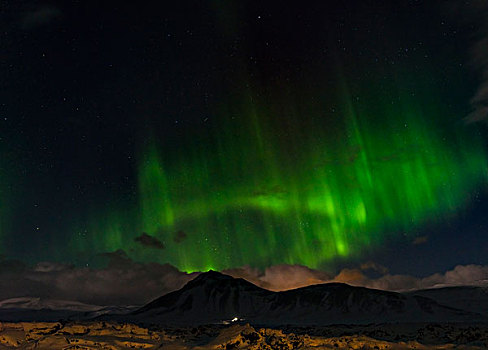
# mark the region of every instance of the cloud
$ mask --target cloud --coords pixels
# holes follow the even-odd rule
[[[52,262],[39,262],[38,264],[34,266],[33,271],[36,272],[50,272],[61,271],[67,269],[74,268],[74,266],[60,263]]]
[[[325,272],[308,268],[308,267],[300,265],[275,265],[267,268],[262,272],[259,270],[248,267],[226,270],[222,272],[237,278],[243,278],[263,288],[276,291],[280,291],[303,287],[310,285],[323,283],[328,280],[330,280],[330,275]]]
[[[278,265],[267,268],[263,271],[246,267],[222,271],[236,278],[243,278],[263,288],[276,291],[288,290],[315,284],[335,282],[370,288],[394,291],[404,291],[442,287],[467,285],[476,286],[488,286],[488,266],[472,265],[460,265],[444,273],[438,273],[422,278],[406,275],[390,275],[387,268],[373,262],[368,262],[357,268],[344,268],[337,275],[333,276],[321,271],[298,265]],[[368,270],[373,270],[382,274],[377,278],[370,278],[364,272]]]
[[[414,245],[418,245],[426,243],[428,240],[428,236],[418,236],[420,237],[416,237],[413,241],[412,244]]]
[[[176,232],[173,238],[174,242],[176,243],[180,243],[187,239],[188,236],[187,235],[184,231],[180,230],[177,232]]]
[[[124,250],[120,249],[117,250],[112,252],[108,252],[99,254],[100,256],[108,258],[108,264],[107,264],[109,268],[113,267],[118,268],[126,267],[130,266],[133,262]]]
[[[160,296],[180,288],[200,273],[190,274],[180,271],[172,265],[155,263],[139,263],[134,261],[122,250],[103,254],[111,260],[106,267],[97,269],[53,262],[41,262],[31,268],[17,261],[9,260],[0,260],[0,279],[2,283],[0,290],[0,300],[17,297],[37,297],[53,299],[77,301],[97,305],[142,305]],[[387,271],[379,265],[369,262],[357,268],[344,269],[335,275],[299,265],[277,265],[261,270],[247,266],[222,271],[236,278],[243,278],[263,288],[275,291],[287,290],[315,284],[335,282],[347,283],[356,286],[395,291],[406,291],[439,287],[469,285],[476,286],[488,286],[488,266],[474,265],[460,265],[451,270],[422,278],[406,275],[394,275],[387,273],[377,278],[370,278],[365,274],[365,270],[373,269]]]
[[[345,269],[340,272],[332,281],[347,283],[356,286],[361,286],[371,288],[395,291],[404,291],[455,286],[488,286],[488,266],[472,265],[458,265],[455,268],[444,273],[437,273],[423,278],[419,278],[408,275],[395,275],[387,274],[375,279],[371,279],[365,276],[360,270],[356,269],[349,270]]]
[[[388,272],[388,268],[380,264],[370,261],[360,265],[360,269],[364,271],[369,270],[371,270],[377,272],[381,274],[385,274]]]
[[[480,72],[480,84],[470,102],[472,110],[465,119],[466,122],[470,123],[488,120],[488,3],[484,0],[474,0],[470,2],[469,6],[459,1],[447,2],[448,11],[464,24],[476,28],[475,37],[475,42],[471,49],[471,63],[476,72]]]
[[[50,6],[43,6],[38,8],[31,11],[25,13],[21,20],[21,24],[24,29],[31,29],[39,27],[47,24],[60,17],[62,13],[58,8]]]
[[[9,260],[4,257],[0,257],[0,274],[11,273],[15,274],[19,273],[19,274],[23,272],[27,267],[24,263],[18,260],[12,260],[14,259]]]
[[[14,272],[4,268],[12,266],[11,260],[0,261],[0,279],[2,283],[0,290],[0,300],[16,297],[38,297],[51,299],[72,300],[97,305],[141,305],[169,292],[180,288],[198,274],[187,274],[168,264],[148,263],[139,263],[132,260],[122,251],[105,254],[112,260],[106,268],[94,269],[86,267],[76,267],[72,265],[49,262],[42,262],[32,267],[25,267],[21,270]]]
[[[164,249],[165,247],[163,243],[158,239],[144,232],[143,234],[139,236],[135,238],[134,237],[134,241],[138,242],[143,245],[147,247],[149,247],[157,249]]]
[[[448,271],[443,275],[441,275],[440,281],[438,280],[435,286],[466,285],[488,285],[488,266],[472,265],[458,265],[452,270]]]
[[[326,272],[311,269],[305,266],[297,265],[275,265],[266,269],[262,280],[271,286],[272,290],[284,290],[302,287],[309,285],[322,283],[330,277]]]
[[[465,118],[469,122],[487,121],[488,113],[488,37],[484,37],[478,41],[472,50],[474,68],[480,72],[482,81],[475,94],[471,99],[470,104],[471,102],[472,112]]]
[[[347,268],[342,270],[341,270],[338,275],[334,277],[331,281],[326,281],[329,282],[334,282],[345,283],[355,285],[364,285],[365,283],[368,279],[360,269],[351,269]]]

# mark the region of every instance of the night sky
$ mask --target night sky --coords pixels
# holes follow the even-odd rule
[[[0,253],[6,259],[17,259],[28,265],[48,260],[99,269],[105,265],[107,253],[122,250],[133,262],[169,264],[185,272],[228,269],[244,266],[261,269],[280,264],[301,265],[330,272],[372,261],[394,272],[422,276],[468,264],[488,265],[488,157],[486,124],[483,113],[484,59],[488,57],[477,43],[483,43],[483,30],[478,19],[486,8],[476,2],[416,1],[183,1],[141,2],[81,1],[18,1],[0,2]]]

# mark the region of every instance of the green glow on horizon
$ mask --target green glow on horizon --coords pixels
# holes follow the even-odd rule
[[[138,208],[110,215],[103,220],[94,221],[91,240],[102,251],[111,251],[122,248],[138,261],[168,262],[187,272],[228,268],[246,265],[261,267],[284,263],[319,267],[338,258],[359,257],[368,247],[378,247],[388,236],[401,233],[408,236],[425,224],[440,224],[453,217],[469,203],[473,192],[486,187],[488,176],[487,156],[480,136],[466,125],[450,125],[443,120],[442,111],[430,106],[426,107],[404,96],[404,105],[379,104],[363,107],[354,105],[347,93],[337,120],[317,122],[312,118],[299,118],[293,110],[281,115],[275,110],[251,102],[225,106],[219,113],[221,120],[197,139],[181,142],[176,151],[160,145],[157,134],[144,150],[138,165]],[[165,244],[165,249],[150,249],[133,241],[142,231],[158,238]],[[176,243],[174,236],[180,229],[186,233],[186,239]]]

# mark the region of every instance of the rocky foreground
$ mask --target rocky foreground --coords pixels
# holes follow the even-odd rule
[[[243,325],[236,324],[228,326],[216,325],[191,328],[176,328],[162,329],[144,328],[131,324],[120,324],[107,322],[73,323],[62,323],[21,322],[17,323],[0,323],[0,349],[162,349],[173,350],[196,349],[247,349],[251,350],[310,349],[461,349],[488,349],[488,325],[465,325],[443,324],[344,326],[337,326],[317,328],[290,328],[276,329],[252,327],[248,324]]]

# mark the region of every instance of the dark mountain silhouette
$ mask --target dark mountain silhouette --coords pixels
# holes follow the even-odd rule
[[[421,295],[398,293],[351,286],[340,283],[332,283],[316,285],[283,292],[272,292],[258,287],[242,279],[237,279],[214,271],[210,271],[200,275],[180,289],[156,299],[130,315],[133,321],[156,323],[191,324],[220,323],[232,320],[241,320],[257,324],[319,324],[405,322],[423,322],[470,321],[484,318],[481,314],[456,308],[451,305],[443,305],[432,299]]]
[[[365,324],[374,323],[443,322],[472,322],[488,320],[488,294],[486,288],[474,287],[459,287],[422,290],[406,293],[401,293],[357,287],[339,283],[320,284],[282,292],[273,292],[259,287],[241,278],[236,278],[214,271],[210,271],[199,275],[180,289],[162,296],[137,309],[133,307],[109,307],[95,306],[66,301],[42,301],[30,298],[11,299],[0,303],[0,319],[16,321],[83,320],[99,320],[133,322],[142,324],[181,325],[222,324],[236,322],[248,322],[252,324],[268,326],[291,325]]]

